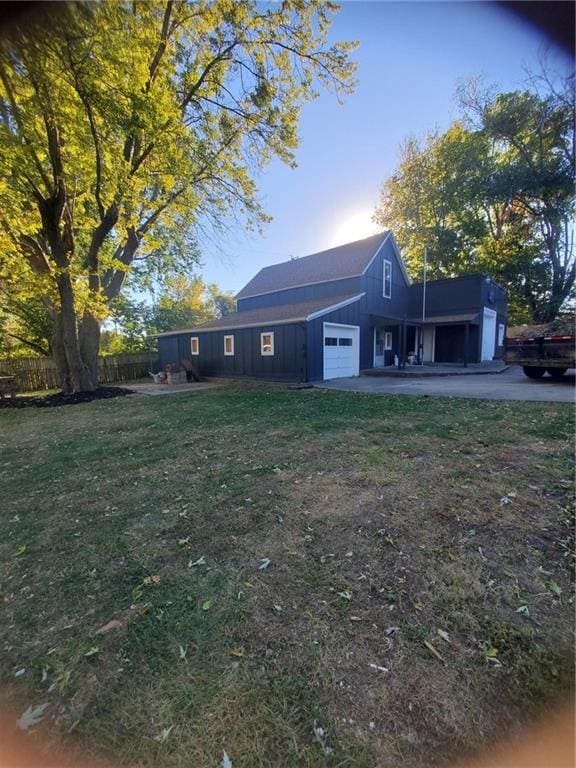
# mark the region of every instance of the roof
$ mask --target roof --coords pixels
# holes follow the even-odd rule
[[[303,257],[264,267],[241,290],[236,296],[240,299],[290,288],[359,276],[362,274],[391,233],[387,230],[370,237]]]
[[[217,319],[192,327],[156,334],[158,338],[192,332],[204,332],[232,330],[250,327],[269,326],[309,320],[335,310],[359,300],[365,294],[361,293],[332,297],[327,297],[296,303],[277,306],[266,307],[229,314]]]
[[[474,312],[472,313],[464,313],[447,315],[425,316],[424,324],[461,323],[472,322],[478,322],[478,312]],[[422,323],[422,316],[418,317],[407,318],[409,322],[415,322]]]

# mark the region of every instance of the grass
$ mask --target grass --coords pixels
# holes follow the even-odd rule
[[[473,749],[545,707],[570,687],[572,676],[572,411],[570,405],[395,397],[234,385],[199,393],[152,398],[132,397],[61,408],[0,413],[0,482],[4,491],[0,519],[2,614],[0,628],[5,696],[20,707],[50,701],[44,720],[49,731],[91,753],[141,767],[217,766],[225,749],[236,768],[264,766],[427,766]],[[113,619],[114,629],[96,633]]]

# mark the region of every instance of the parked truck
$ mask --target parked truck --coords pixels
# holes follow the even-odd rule
[[[562,318],[546,325],[519,326],[510,329],[505,340],[505,363],[522,366],[525,375],[530,378],[539,379],[547,372],[552,378],[561,378],[569,368],[576,368],[576,334],[574,322],[574,318]]]

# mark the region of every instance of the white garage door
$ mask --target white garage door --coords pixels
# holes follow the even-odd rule
[[[497,313],[489,308],[485,307],[484,312],[482,331],[481,361],[490,361],[493,359],[495,351]]]
[[[324,323],[324,380],[329,379],[359,375],[359,327],[355,326]]]

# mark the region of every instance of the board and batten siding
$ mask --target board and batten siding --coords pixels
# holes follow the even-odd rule
[[[365,303],[367,312],[376,315],[392,318],[403,318],[407,310],[408,298],[410,287],[406,280],[391,239],[387,239],[377,256],[368,267],[361,280],[361,291],[366,293]],[[385,259],[392,263],[392,276],[391,297],[386,299],[383,295],[383,272]]]
[[[237,307],[239,312],[267,307],[286,305],[323,298],[338,297],[360,293],[361,277],[354,277],[286,289],[270,293],[237,300]]]
[[[178,365],[185,359],[191,360],[201,376],[247,377],[271,380],[300,381],[305,380],[305,349],[306,337],[304,323],[287,324],[242,328],[208,332],[184,333],[176,336],[158,337],[161,369],[170,363]],[[261,333],[274,332],[274,355],[261,355]],[[234,355],[224,355],[224,336],[234,335]],[[199,338],[199,355],[191,355],[190,341],[193,335]]]

